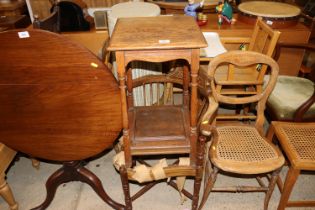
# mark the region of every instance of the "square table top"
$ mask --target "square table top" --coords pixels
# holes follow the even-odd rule
[[[168,49],[186,49],[203,48],[207,46],[206,41],[194,18],[189,16],[158,16],[156,17],[148,17],[126,18],[122,18],[118,19],[113,32],[108,49],[109,51],[130,50],[145,50]]]

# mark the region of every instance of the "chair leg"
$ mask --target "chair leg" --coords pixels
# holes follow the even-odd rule
[[[214,166],[213,170],[207,181],[206,185],[204,187],[204,191],[202,199],[200,204],[198,210],[201,210],[206,202],[213,187],[217,177],[218,171],[219,171],[217,167]]]
[[[270,126],[267,132],[266,137],[268,141],[272,142],[273,141],[274,133],[275,132],[274,129],[273,124],[270,124]]]
[[[205,161],[204,176],[204,186],[206,186],[211,173],[212,173],[213,169],[212,171],[212,167],[211,164],[209,160],[207,160]]]
[[[295,169],[291,166],[287,174],[284,185],[282,194],[281,195],[280,201],[279,203],[278,210],[284,210],[288,201],[292,190],[294,185],[297,180],[298,177],[300,173],[300,170],[296,169]]]
[[[280,170],[281,172],[282,167],[280,167],[280,168],[274,171],[273,172],[271,178],[269,182],[268,190],[265,197],[264,204],[264,210],[268,210],[268,207],[271,196],[273,192],[279,176]]]
[[[278,176],[277,183],[278,188],[281,194],[283,193],[283,184],[282,180],[280,176]]]
[[[10,208],[10,210],[18,210],[18,205],[14,198],[13,194],[10,188],[5,179],[5,175],[3,174],[1,174],[0,179],[0,196],[4,197],[3,198],[8,204]]]
[[[209,178],[210,174],[212,174],[212,167],[213,169],[210,159],[209,154],[209,150],[211,145],[211,141],[209,141],[205,144],[204,157],[204,186],[206,186],[207,181]]]
[[[120,167],[120,174],[122,185],[123,190],[125,199],[126,210],[132,210],[132,202],[130,194],[129,183],[127,171],[126,167],[124,165]]]
[[[203,172],[204,149],[206,138],[205,136],[199,136],[198,148],[196,162],[196,174],[194,184],[193,196],[192,201],[192,210],[197,210],[198,206],[199,196],[200,189],[202,180]]]

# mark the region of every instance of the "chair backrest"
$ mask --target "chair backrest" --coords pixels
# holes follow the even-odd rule
[[[275,31],[271,28],[265,23],[263,21],[261,17],[258,17],[253,32],[252,36],[250,40],[249,45],[247,50],[256,52],[264,54],[271,57],[275,50],[276,45],[280,35],[280,31]],[[234,73],[236,72],[240,73],[236,75],[236,79],[240,81],[249,82],[249,80],[254,81],[258,81],[261,83],[251,84],[255,87],[255,91],[260,92],[262,91],[262,86],[264,75],[267,70],[267,65],[255,66],[247,67],[247,71],[243,70],[241,74],[238,69],[233,65],[227,65],[229,66],[224,68],[226,72],[222,71],[217,73],[216,78],[223,80],[234,80]],[[239,90],[227,90],[225,94],[252,94],[243,88]]]
[[[60,29],[62,32],[73,31],[89,31],[92,24],[94,24],[94,19],[88,14],[87,10],[87,6],[84,1],[80,0],[56,0],[55,6],[58,6],[59,8],[60,13],[59,18]]]
[[[14,30],[0,33],[0,118],[0,142],[1,142],[18,151],[28,154],[33,157],[62,161],[81,160],[98,154],[105,149],[111,147],[121,130],[122,126],[120,91],[116,80],[109,69],[87,49],[69,40],[58,34],[42,30],[31,30],[27,31]]]
[[[39,16],[36,14],[34,15],[33,28],[45,30],[58,33],[59,31],[60,33],[60,26],[59,15],[60,15],[58,6],[55,6],[51,14],[43,19],[39,19]]]
[[[258,52],[266,55],[272,57],[273,54],[275,50],[280,34],[280,32],[274,30],[270,27],[263,21],[261,17],[258,17],[254,29],[248,48],[248,50]],[[263,78],[262,74],[263,75],[267,69],[267,67],[266,66],[262,66],[260,72],[258,76],[261,81]]]
[[[248,50],[252,51],[259,52],[266,55],[271,57],[272,56],[276,46],[278,40],[280,35],[280,32],[274,30],[270,27],[263,21],[261,17],[258,17],[255,25],[248,49]]]
[[[128,104],[128,109],[129,109],[135,106],[151,106],[183,104],[178,100],[182,97],[178,97],[176,101],[174,93],[183,93],[183,72],[181,68],[176,68],[168,74],[148,75],[143,76],[133,79],[129,79],[132,77],[131,73],[132,69],[130,68],[127,72]],[[135,101],[134,94],[141,94],[141,101]],[[188,82],[189,81],[185,80],[186,87],[188,87]],[[130,84],[128,80],[132,82]]]
[[[208,76],[210,79],[210,84],[212,92],[211,97],[213,97],[212,102],[210,102],[210,106],[217,107],[219,103],[238,105],[243,104],[253,103],[257,103],[257,116],[255,125],[258,130],[262,132],[263,124],[265,119],[264,116],[264,111],[266,102],[275,85],[279,70],[278,64],[274,60],[268,56],[264,55],[260,53],[249,51],[231,51],[220,55],[214,58],[210,63],[208,69]],[[270,73],[270,79],[265,89],[261,92],[256,93],[251,95],[247,95],[240,97],[236,97],[233,95],[225,95],[221,93],[221,89],[217,86],[227,85],[225,86],[239,86],[244,87],[245,83],[233,80],[224,81],[216,80],[214,76],[217,70],[220,70],[219,66],[223,64],[230,64],[234,65],[238,67],[244,67],[253,65],[258,64],[263,64],[269,66],[271,70]],[[253,81],[248,83],[249,86],[260,82],[257,78],[257,81]],[[237,119],[242,119],[239,115]]]
[[[181,88],[182,84],[182,80],[177,78],[173,78],[168,75],[163,74],[165,75],[148,75],[137,78],[133,80],[133,88],[135,88],[140,87],[139,91],[143,99],[142,103],[137,106],[146,106],[171,105],[175,105],[174,90],[177,86],[177,88]]]

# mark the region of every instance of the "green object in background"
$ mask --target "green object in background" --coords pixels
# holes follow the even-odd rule
[[[224,3],[222,10],[222,15],[226,22],[227,21],[229,23],[231,23],[233,14],[233,10],[231,5],[228,2],[228,0],[225,0]]]

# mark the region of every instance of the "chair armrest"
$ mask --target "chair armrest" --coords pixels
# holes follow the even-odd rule
[[[314,103],[315,101],[315,85],[314,87],[314,91],[312,96],[299,107],[296,111],[294,115],[294,120],[295,122],[299,122],[303,121],[303,117],[304,115]]]
[[[203,123],[205,124],[201,124],[200,127],[201,134],[205,136],[210,136],[213,131],[215,128],[216,127],[207,123]]]
[[[205,136],[210,136],[215,126],[213,126],[213,122],[215,119],[217,110],[218,110],[219,105],[214,99],[212,96],[209,96],[208,99],[208,105],[207,109],[203,114],[201,117],[200,126],[200,132]]]

